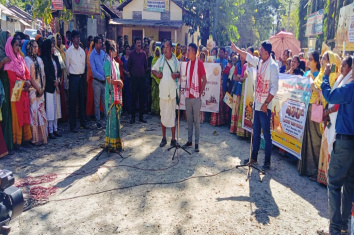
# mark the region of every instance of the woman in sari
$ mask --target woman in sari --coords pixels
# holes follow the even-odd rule
[[[46,91],[46,107],[48,124],[49,134],[49,139],[55,139],[62,136],[58,131],[57,123],[61,116],[60,93],[59,86],[60,88],[60,81],[62,76],[62,72],[59,61],[58,57],[54,55],[54,43],[50,39],[46,39],[43,44],[42,49],[42,59],[44,64],[44,68],[46,80],[45,93]]]
[[[95,115],[94,105],[93,88],[93,77],[91,68],[89,60],[89,57],[93,49],[94,42],[92,40],[91,42],[87,56],[86,60],[87,62],[87,91],[86,110],[86,116],[89,117],[90,117]]]
[[[152,99],[151,110],[152,114],[157,115],[161,114],[160,113],[159,100],[159,86],[160,80],[151,73],[152,81],[152,89],[151,87],[152,95]],[[156,62],[160,57],[161,54],[159,46],[155,48],[154,57],[152,61],[151,67],[153,67]]]
[[[237,74],[237,62],[238,60],[236,55],[232,59],[232,66],[230,70],[228,79],[232,85],[231,95],[233,99],[232,106],[231,120],[230,129],[230,133],[235,134],[237,133],[238,118],[239,112],[239,105],[241,97],[236,92],[237,85],[234,84],[236,84],[240,81],[241,77]],[[243,75],[242,78],[243,80]]]
[[[6,56],[5,49],[6,42],[8,38],[9,36],[10,38],[10,32],[8,31],[4,31],[0,32],[0,81],[2,84],[4,93],[1,107],[2,119],[1,125],[5,143],[8,151],[11,151],[13,148],[13,143],[12,120],[11,105],[10,92],[10,85],[8,75],[6,71],[5,72],[3,68],[5,64],[6,63],[10,62],[10,59]]]
[[[130,74],[128,70],[128,62],[130,51],[130,46],[128,45],[126,45],[124,49],[123,56],[121,57],[122,63],[123,61],[124,74],[124,78],[125,78],[124,82],[123,95],[124,96],[123,99],[124,104],[123,105],[123,111],[130,113],[131,102],[130,85]]]
[[[176,47],[175,48],[174,53],[177,59],[180,60],[182,55],[181,51],[181,47],[180,43],[177,43]]]
[[[245,70],[241,71],[241,75],[243,75],[242,77],[244,78],[242,83],[241,90],[240,98],[239,109],[238,119],[237,130],[236,135],[243,138],[248,138],[250,137],[250,133],[242,128],[242,122],[244,111],[244,101],[245,97],[244,96],[246,88],[246,82],[243,82],[247,79],[252,79],[253,81],[254,73],[255,71],[256,73],[256,68],[255,68],[250,64],[247,63],[243,65],[245,66],[246,64]],[[259,57],[259,53],[256,49],[253,54],[254,56]],[[250,48],[250,52],[252,52]]]
[[[108,122],[106,126],[106,130],[105,147],[107,147],[109,151],[114,152],[121,151],[123,147],[120,128],[120,117],[122,109],[122,93],[123,83],[120,78],[119,65],[113,58],[117,56],[116,43],[112,40],[106,40],[105,44],[107,56],[107,60],[105,61],[103,69],[105,74],[106,79],[105,100],[105,104],[107,112],[107,116]]]
[[[320,157],[318,167],[317,181],[327,186],[328,168],[330,157],[336,137],[335,124],[336,126],[337,112],[340,105],[328,104],[328,107],[324,111],[324,115],[323,113],[324,120],[323,122],[325,127],[324,132],[322,136]],[[348,56],[343,61],[340,68],[341,73],[333,85],[332,90],[343,86],[353,81],[352,76],[352,61],[353,63],[352,57]],[[340,59],[337,54],[336,59],[339,63]]]
[[[31,80],[29,72],[27,68],[24,60],[20,54],[20,42],[12,37],[8,37],[5,47],[6,54],[11,60],[9,63],[5,64],[4,69],[7,72],[10,84],[10,90],[11,96],[14,90],[16,91],[15,84],[23,83],[22,92],[19,93],[18,101],[11,102],[12,123],[13,143],[18,146],[25,142],[29,141],[32,137],[30,123],[30,109],[28,92],[31,85],[30,79]]]
[[[66,67],[65,62],[66,54],[65,49],[66,51],[65,46],[62,42],[63,42],[61,35],[58,33],[56,33],[53,38],[54,38],[55,47],[54,50],[54,55],[57,56],[61,67],[62,73],[61,79],[60,82],[60,99],[62,116],[61,121],[65,123],[68,119],[67,110],[67,101],[65,91],[66,90],[68,89],[67,84],[68,84],[67,77]]]
[[[31,86],[29,94],[30,110],[31,114],[31,118],[32,144],[36,145],[47,144],[47,123],[44,100],[45,82],[44,64],[41,58],[37,56],[38,50],[38,45],[35,40],[31,40],[27,45],[25,61],[26,65],[29,70],[31,78]]]
[[[298,168],[300,175],[304,175],[309,176],[311,181],[317,181],[318,166],[321,147],[322,132],[323,128],[322,123],[317,123],[311,120],[312,110],[312,105],[315,104],[322,103],[324,108],[327,103],[322,95],[321,86],[324,73],[324,67],[320,68],[319,59],[319,53],[315,51],[309,54],[309,60],[308,64],[310,71],[306,72],[304,76],[314,80],[311,86],[312,90],[311,97],[310,97],[308,110],[304,133],[301,155],[302,159],[299,161]],[[322,56],[322,65],[330,63],[336,64],[335,56],[332,52],[328,51]],[[329,79],[331,87],[334,85],[335,79],[339,76],[335,73],[332,73]],[[320,72],[317,71],[320,69]]]

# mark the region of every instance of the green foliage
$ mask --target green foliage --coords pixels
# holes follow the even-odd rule
[[[203,38],[203,30],[209,31],[209,33],[205,34],[203,40],[206,40],[211,34],[218,45],[224,45],[229,44],[230,40],[236,41],[239,37],[239,32],[237,27],[234,23],[238,21],[241,10],[240,6],[245,0],[213,0],[209,1],[203,0],[191,0],[189,1],[185,1],[185,5],[186,9],[188,9],[190,13],[184,16],[184,21],[187,25],[192,27],[191,34],[197,31],[198,27],[201,31],[202,36]]]
[[[274,16],[280,22],[282,18],[280,17],[286,13],[283,0],[209,0],[192,0],[188,1],[185,1],[185,6],[190,12],[184,16],[184,21],[187,25],[192,27],[191,33],[195,32],[199,27],[203,43],[211,34],[218,45],[229,45],[229,40],[237,41],[240,46],[245,47],[258,44],[263,40],[268,39],[273,28]],[[276,31],[279,31],[280,27],[280,23],[276,24]]]

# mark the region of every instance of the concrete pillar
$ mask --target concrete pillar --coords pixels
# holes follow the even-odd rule
[[[175,28],[175,36],[174,43],[177,43],[177,30]]]

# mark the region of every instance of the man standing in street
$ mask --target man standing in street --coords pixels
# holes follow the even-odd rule
[[[79,114],[81,127],[85,129],[90,129],[86,126],[85,121],[85,81],[84,77],[85,69],[85,51],[79,46],[80,42],[80,35],[78,31],[72,30],[71,36],[73,41],[73,45],[69,47],[66,53],[66,61],[65,61],[69,79],[69,98],[70,104],[69,108],[70,116],[70,128],[72,132],[77,133],[78,131],[76,128],[76,105],[78,100],[79,106]]]
[[[176,81],[180,76],[180,66],[178,61],[176,57],[172,52],[172,43],[169,39],[165,44],[164,50],[165,50],[164,56],[160,57],[152,68],[152,72],[154,76],[161,80],[159,86],[160,110],[161,119],[161,123],[163,138],[160,144],[160,147],[164,147],[167,143],[166,134],[166,127],[171,128],[172,134],[171,147],[176,147],[177,143],[175,136],[175,130],[176,108],[176,94],[177,88]]]
[[[135,49],[130,53],[128,61],[128,70],[131,76],[131,83],[132,105],[131,110],[132,114],[130,124],[133,124],[135,121],[136,107],[136,103],[139,95],[139,121],[143,123],[147,122],[143,116],[144,112],[144,105],[145,103],[144,96],[146,88],[145,75],[147,68],[147,60],[145,52],[141,48],[142,41],[140,37],[137,37],[134,39]]]
[[[328,234],[335,235],[348,234],[348,225],[350,221],[350,216],[352,205],[352,201],[354,189],[354,155],[353,157],[354,148],[354,81],[350,82],[342,86],[332,90],[330,85],[329,78],[331,71],[332,64],[327,64],[325,70],[321,87],[323,95],[327,102],[333,104],[339,104],[338,114],[335,125],[336,133],[336,140],[334,144],[330,159],[328,171],[328,199],[330,226]]]
[[[89,59],[90,64],[92,72],[93,80],[94,103],[95,107],[95,115],[97,127],[98,129],[102,129],[102,125],[100,119],[100,103],[104,104],[105,100],[105,80],[106,82],[103,66],[106,59],[106,54],[102,49],[101,51],[102,43],[102,39],[98,36],[94,37],[94,49],[91,53]],[[105,109],[105,105],[103,105],[103,111],[105,115]]]
[[[186,101],[185,99],[186,112],[188,127],[188,142],[183,147],[192,147],[193,127],[193,122],[195,125],[195,152],[199,152],[199,146],[200,124],[201,95],[204,91],[205,87],[207,83],[206,74],[204,64],[201,60],[197,59],[196,56],[198,49],[195,43],[191,43],[188,47],[188,59],[186,71],[187,79],[185,93]]]
[[[259,58],[239,49],[233,42],[230,49],[237,52],[251,65],[258,68],[255,90],[255,94],[254,107],[255,109],[253,123],[253,144],[250,164],[257,164],[257,159],[260,146],[261,134],[262,129],[265,141],[265,157],[263,169],[265,171],[270,169],[272,148],[271,129],[270,123],[271,121],[271,112],[272,104],[271,102],[278,90],[279,71],[276,63],[270,55],[272,50],[272,44],[268,41],[263,41],[260,50],[261,61],[259,64]]]

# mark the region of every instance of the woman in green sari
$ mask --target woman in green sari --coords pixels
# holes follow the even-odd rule
[[[2,70],[5,63],[10,61],[10,59],[6,56],[5,49],[5,45],[7,41],[7,38],[11,36],[9,31],[2,31],[0,34],[0,80],[4,88],[4,100],[1,107],[2,116],[2,120],[1,124],[6,146],[7,146],[8,151],[12,150],[13,148],[13,144],[12,121],[11,106],[10,95],[10,85],[8,76],[7,71]]]
[[[107,112],[106,139],[105,137],[105,147],[107,147],[109,152],[117,152],[122,151],[123,147],[120,128],[120,114],[121,116],[123,102],[122,95],[123,82],[120,78],[119,65],[114,59],[117,55],[116,45],[113,40],[106,40],[105,44],[107,56],[107,60],[105,62],[103,67],[106,79],[105,96],[105,105]]]
[[[151,87],[152,95],[152,99],[151,112],[156,115],[158,115],[160,114],[159,101],[159,86],[160,80],[151,73],[152,81],[152,89]],[[161,53],[161,49],[158,47],[156,47],[154,53],[154,57],[152,61],[151,67],[153,67],[156,62],[160,57]]]

